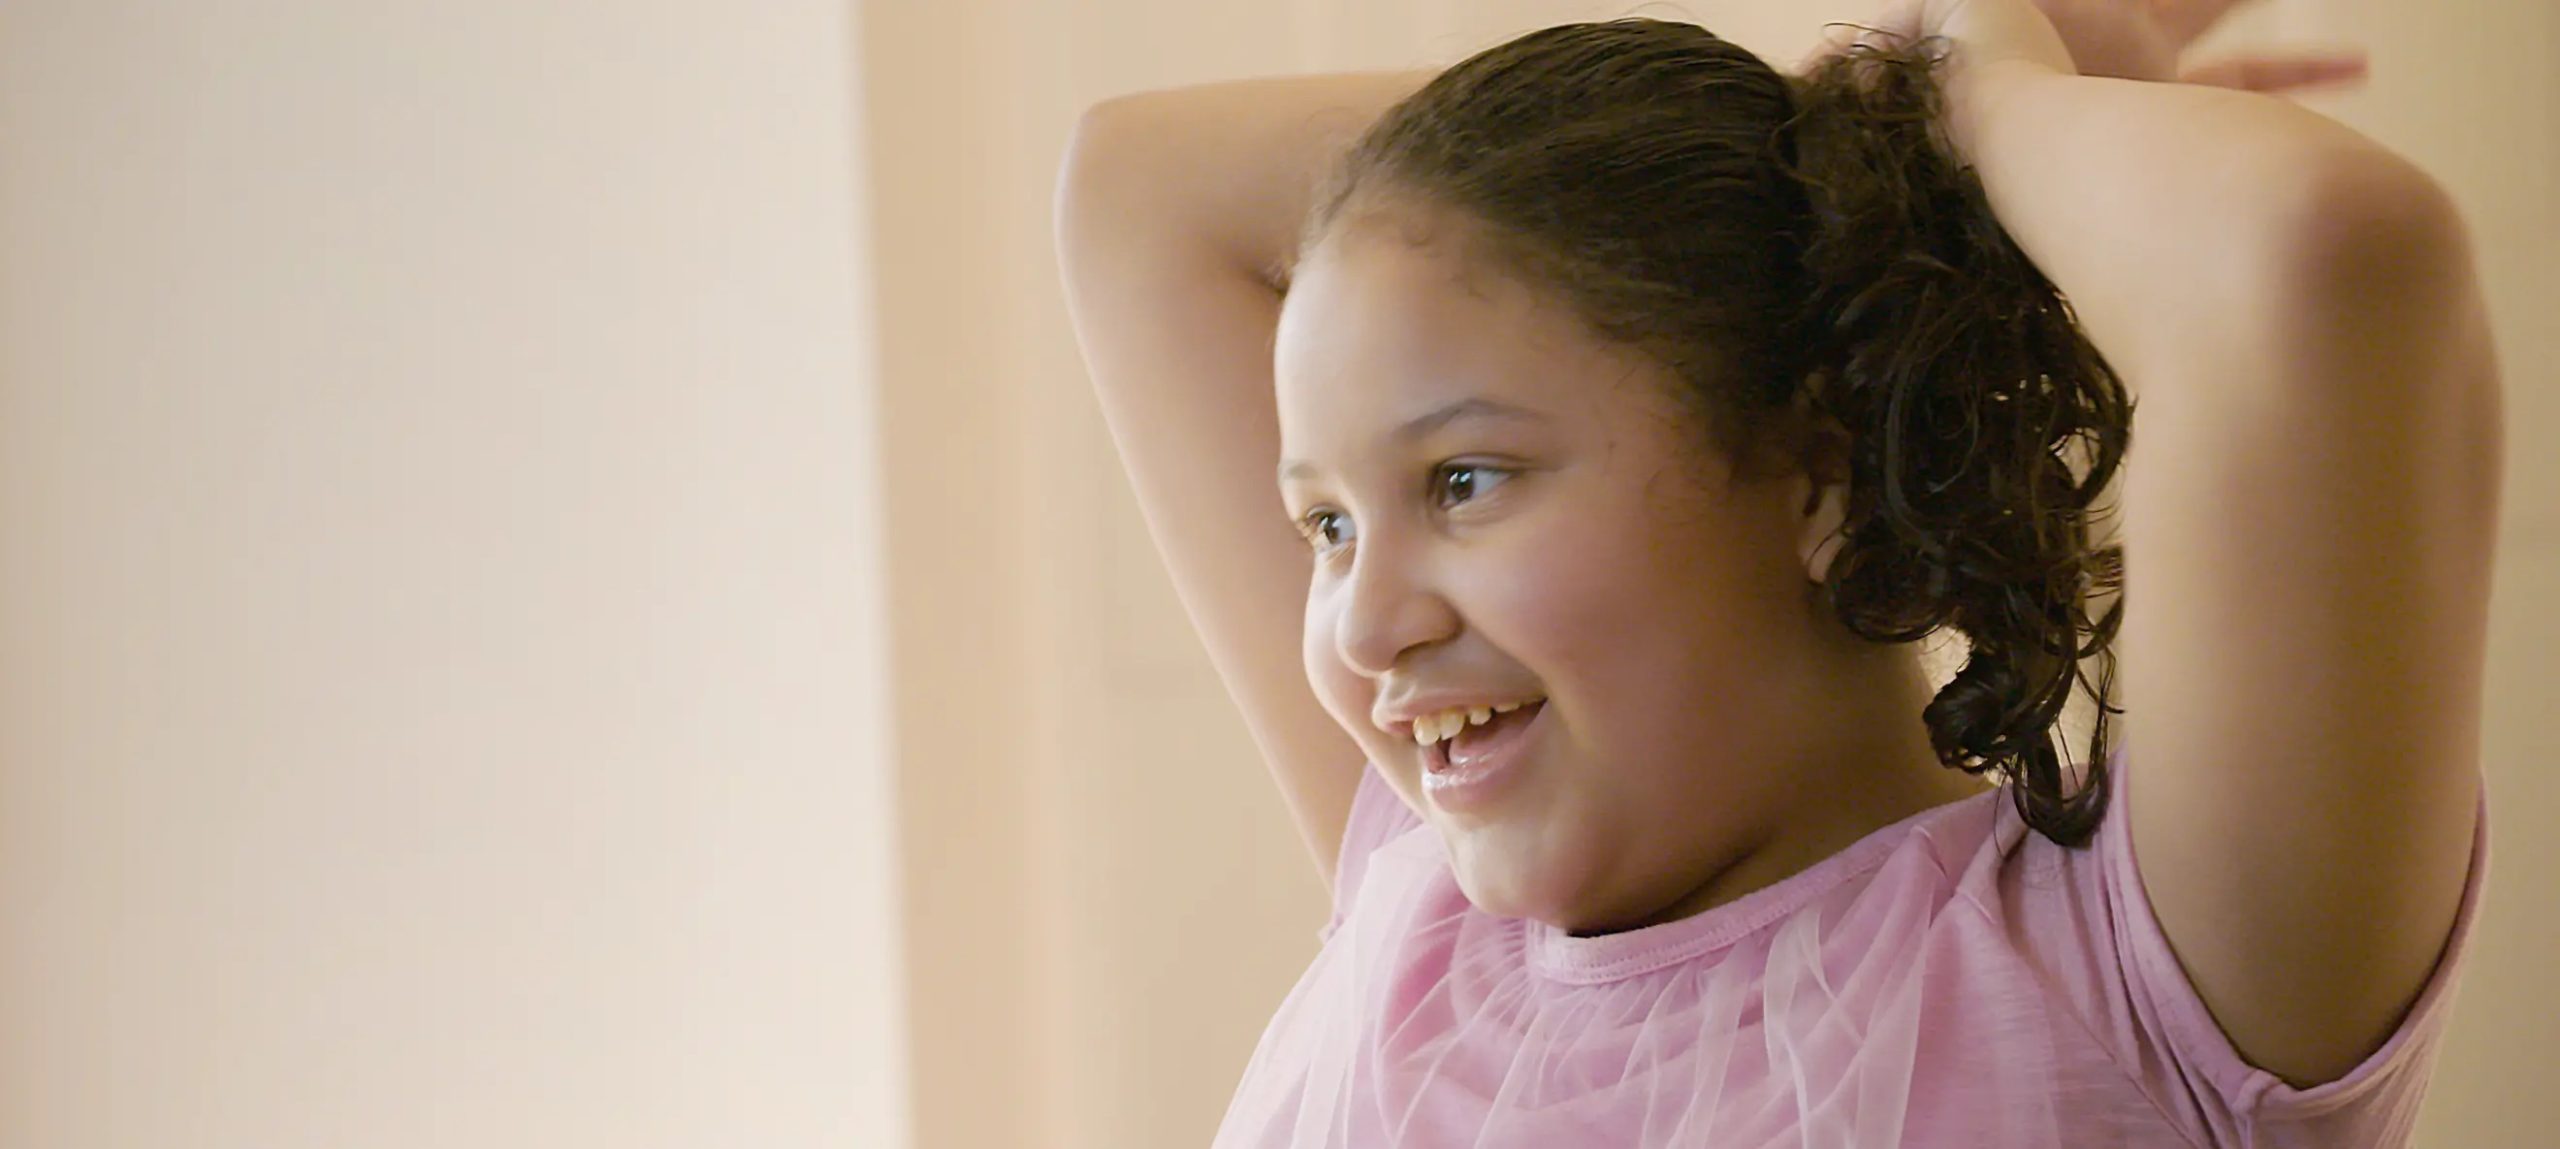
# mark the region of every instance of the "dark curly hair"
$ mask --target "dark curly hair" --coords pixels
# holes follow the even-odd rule
[[[2091,547],[2092,508],[2128,450],[2133,402],[2056,289],[1996,222],[1975,173],[1958,163],[1941,133],[1938,43],[1860,46],[1794,78],[1696,25],[1632,18],[1543,29],[1466,59],[1387,112],[1348,149],[1306,222],[1310,242],[1356,205],[1409,204],[1460,213],[1481,253],[1570,302],[1599,337],[1642,351],[1686,383],[1682,397],[1736,473],[1793,467],[1848,484],[1847,516],[1819,595],[1853,633],[1876,643],[1910,643],[1946,627],[1968,639],[1968,660],[1923,712],[1937,757],[1953,769],[2003,776],[2027,824],[2061,845],[2084,844],[2104,812],[2120,596],[2094,621],[2088,601],[2122,587],[2121,547]],[[2059,752],[2061,714],[2087,658],[2102,660],[2094,741],[2075,783]]]

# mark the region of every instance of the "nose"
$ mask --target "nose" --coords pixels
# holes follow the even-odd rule
[[[1413,564],[1374,534],[1366,539],[1340,592],[1341,609],[1336,621],[1336,651],[1345,665],[1364,676],[1376,679],[1392,669],[1407,651],[1450,638],[1457,630],[1457,614],[1445,598],[1430,587]]]

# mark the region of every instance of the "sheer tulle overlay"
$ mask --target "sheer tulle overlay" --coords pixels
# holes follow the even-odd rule
[[[2298,1091],[2238,1059],[2186,984],[2140,897],[2120,817],[2111,816],[2092,850],[2066,852],[2025,831],[2003,794],[1987,794],[1913,816],[1786,880],[1694,918],[1614,935],[1577,939],[1545,924],[1479,913],[1457,888],[1436,833],[1418,822],[1372,772],[1363,783],[1325,946],[1278,1012],[1249,1065],[1216,1143],[1221,1148],[1398,1146],[1494,1149],[1590,1145],[1685,1147],[2396,1145],[2405,1141],[2486,865],[2482,833],[2454,945],[2399,1034],[2346,1079]]]

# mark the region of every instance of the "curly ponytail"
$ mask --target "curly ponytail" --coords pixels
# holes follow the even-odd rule
[[[2122,598],[2094,623],[2084,609],[2090,594],[2121,588],[2121,547],[2089,548],[2089,515],[2129,448],[2131,398],[2075,322],[2066,301],[1995,221],[1977,178],[1954,162],[1940,137],[1940,90],[1918,50],[1863,47],[1830,59],[1797,84],[1798,111],[1779,141],[1807,190],[1813,228],[1804,243],[1805,309],[1791,333],[1822,386],[1815,406],[1851,431],[1849,516],[1824,590],[1846,626],[1870,641],[1904,642],[1948,626],[1968,637],[1970,658],[1924,712],[1937,754],[1951,766],[2006,773],[2025,820],[2056,840],[2084,841],[2104,809],[2114,639]],[[2069,793],[2052,732],[2085,659],[2096,655],[2109,667],[2093,693],[2102,702],[2084,784]]]
[[[2067,303],[1995,221],[1978,181],[1940,139],[1936,61],[1922,45],[1859,48],[1794,79],[1695,25],[1633,18],[1547,28],[1468,58],[1389,111],[1351,149],[1308,221],[1311,237],[1362,200],[1411,201],[1465,213],[1489,253],[1572,303],[1599,336],[1642,350],[1682,379],[1709,435],[1738,470],[1789,465],[1848,482],[1847,514],[1820,594],[1850,631],[1872,642],[1903,644],[1949,628],[1968,639],[1969,658],[1923,713],[1938,758],[1956,770],[2003,775],[2027,824],[2062,845],[2085,843],[2105,809],[2113,654],[2122,597],[2093,622],[2088,600],[2122,588],[2121,548],[2091,548],[2092,509],[2128,450],[2133,403],[2119,380],[2075,324]],[[2056,746],[2060,716],[2087,658],[2102,659],[2092,749],[2075,783]]]

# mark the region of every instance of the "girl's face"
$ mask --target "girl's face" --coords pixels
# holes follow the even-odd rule
[[[1444,837],[1458,882],[1479,908],[1589,932],[1646,924],[1765,842],[1771,811],[1806,798],[1785,764],[1807,756],[1802,732],[1836,715],[1804,556],[1823,526],[1810,512],[1807,480],[1733,483],[1663,369],[1591,335],[1569,309],[1466,259],[1455,242],[1416,242],[1392,224],[1343,222],[1299,264],[1279,323],[1275,359],[1284,499],[1314,552],[1303,653],[1314,690],[1408,804]],[[1410,734],[1416,712],[1526,704],[1450,744],[1424,748]]]

